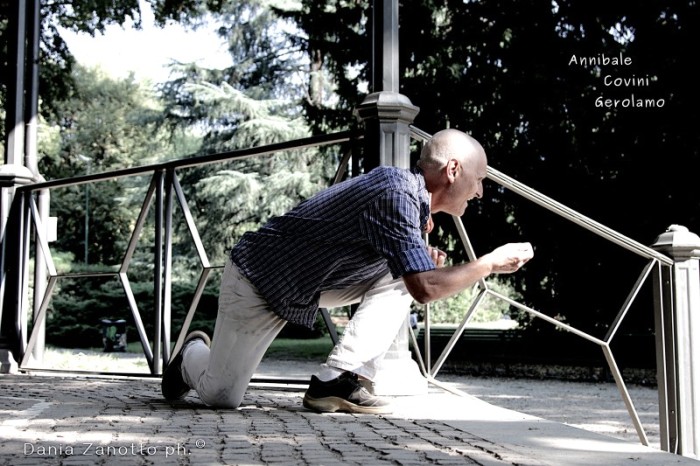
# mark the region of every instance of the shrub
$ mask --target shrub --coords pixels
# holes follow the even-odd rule
[[[430,307],[431,323],[457,324],[461,323],[471,304],[480,290],[479,288],[470,288],[452,297],[431,303]],[[491,295],[487,295],[472,316],[470,322],[478,323],[493,322],[506,318],[514,317],[515,312],[508,303]],[[523,298],[509,281],[496,278],[488,281],[489,288],[514,300]],[[415,309],[423,319],[424,317],[424,309],[420,307]]]

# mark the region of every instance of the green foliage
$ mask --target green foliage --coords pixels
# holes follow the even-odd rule
[[[480,291],[478,287],[472,287],[452,297],[431,303],[430,308],[431,323],[457,324],[461,323],[464,317]],[[517,312],[513,311],[508,303],[491,295],[487,294],[471,318],[469,322],[476,323],[496,322],[500,320],[520,316]],[[518,301],[523,297],[507,280],[500,280],[496,278],[488,281],[489,288],[511,299]]]
[[[102,319],[116,320],[123,319],[127,321],[127,342],[133,342],[139,339],[134,317],[129,307],[123,287],[116,279],[60,279],[49,309],[47,321],[47,343],[62,347],[72,347],[87,348],[102,347],[102,327],[101,323]],[[212,335],[218,306],[218,288],[211,280],[200,299],[190,330],[201,329]],[[155,317],[153,310],[154,303],[153,292],[153,284],[148,282],[132,282],[131,285],[144,327],[152,345]],[[172,317],[174,329],[180,329],[194,297],[195,283],[174,283],[172,289]]]
[[[176,128],[195,128],[205,133],[201,153],[223,152],[292,140],[308,136],[311,132],[299,112],[299,100],[303,94],[302,81],[294,77],[304,66],[304,58],[282,32],[288,26],[263,2],[250,1],[223,5],[219,13],[220,22],[226,25],[219,32],[228,38],[233,64],[229,69],[218,71],[200,69],[193,65],[180,65],[175,69],[181,75],[161,88],[165,105],[162,124]],[[338,155],[333,154],[330,158],[315,150],[299,150],[250,159],[239,160],[188,170],[179,175],[208,254],[217,261],[223,261],[227,251],[244,232],[257,228],[272,216],[281,214],[329,184]],[[185,232],[180,228],[177,249],[183,251],[187,249]]]
[[[230,169],[218,171],[193,182],[186,188],[203,241],[211,257],[221,260],[225,257],[225,253],[243,233],[257,228],[272,216],[280,215],[327,185],[331,175],[328,171],[331,165],[327,159],[314,151],[296,151],[294,152],[260,158],[253,163],[229,163]],[[186,179],[190,181],[192,177],[188,175]]]
[[[153,120],[158,111],[158,101],[152,93],[131,80],[112,80],[95,71],[77,67],[73,76],[77,86],[68,99],[60,102],[61,112],[46,121],[39,134],[39,169],[48,180],[117,169],[154,161],[177,152],[165,130],[157,127]],[[56,249],[70,252],[77,258],[85,259],[84,231],[88,220],[89,263],[115,264],[121,261],[135,218],[142,201],[145,184],[143,178],[129,178],[54,190],[51,201],[51,214],[59,218],[59,233]],[[86,219],[85,208],[89,211]]]
[[[60,280],[49,308],[47,322],[47,343],[60,347],[83,348],[93,348],[102,347],[103,326],[101,322],[105,319],[113,321],[123,319],[127,322],[127,343],[140,341],[134,317],[129,307],[123,287],[117,279],[76,278]],[[218,307],[218,280],[210,279],[200,299],[189,328],[191,330],[202,330],[213,336]],[[192,305],[196,284],[192,282],[175,281],[172,286],[172,305],[171,314],[173,331],[179,332]],[[153,284],[149,282],[131,282],[131,288],[134,294],[142,323],[152,346],[153,342],[155,316],[153,310],[154,303]],[[280,338],[309,339],[318,338],[328,333],[320,314],[314,327],[310,329],[296,325],[287,325],[280,334]],[[177,334],[171,334],[173,341],[177,338]]]
[[[196,125],[204,127],[209,131],[205,141],[210,150],[229,150],[270,144],[308,136],[308,131],[304,122],[289,111],[294,108],[289,103],[277,99],[257,98],[251,96],[259,92],[237,89],[225,82],[218,85],[202,81],[200,82],[184,83],[178,93],[186,93],[192,101],[192,107],[188,108],[189,118],[170,116],[171,122],[179,121],[187,127],[195,124],[190,118],[196,118]],[[165,99],[172,98],[167,93]]]
[[[132,20],[136,26],[140,26],[140,9],[138,0],[91,0],[76,2],[40,2],[40,15],[41,21],[39,38],[41,51],[39,55],[40,95],[43,116],[52,115],[61,110],[61,101],[65,100],[74,88],[72,72],[75,61],[60,33],[60,28],[92,35],[105,31],[106,26],[113,24],[122,24]],[[17,5],[29,2],[0,2],[0,43],[10,45],[15,33],[9,22],[15,19],[16,15],[15,9]],[[13,76],[12,68],[15,62],[12,58],[10,47],[2,46],[0,50],[0,74],[3,78]],[[7,97],[7,83],[0,81],[0,102],[3,108]],[[4,128],[4,118],[0,118],[0,127]]]
[[[314,360],[323,361],[334,347],[332,341],[328,335],[321,337],[303,339],[293,338],[285,338],[279,337],[274,340],[264,356],[276,359],[291,359]]]
[[[304,103],[304,111],[310,124],[314,131],[326,132],[354,126],[353,108],[361,102],[371,80],[368,62],[371,57],[373,46],[372,39],[369,33],[371,2],[364,0],[353,2],[316,1],[302,0],[301,8],[279,13],[285,17],[292,19],[304,33],[296,35],[291,39],[306,51],[311,67],[308,96]],[[414,6],[407,6],[404,2],[402,11],[413,10]],[[333,94],[326,96],[328,90],[332,90]]]

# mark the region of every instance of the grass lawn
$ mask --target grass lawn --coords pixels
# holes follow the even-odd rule
[[[79,349],[60,348],[47,346],[42,363],[30,363],[28,367],[56,370],[127,373],[142,373],[146,374],[150,373],[140,342],[132,342],[127,345],[127,352],[104,353],[101,348]],[[325,358],[334,346],[329,335],[320,338],[312,339],[299,339],[279,338],[274,341],[266,353],[266,357],[271,358],[289,360],[317,360]]]
[[[312,339],[295,339],[277,338],[271,345],[266,353],[266,357],[282,359],[298,359],[313,360],[324,359],[333,348],[331,337],[327,335],[320,338]]]

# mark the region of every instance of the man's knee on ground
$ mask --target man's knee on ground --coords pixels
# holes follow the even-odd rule
[[[243,394],[232,394],[227,393],[225,394],[219,394],[209,395],[209,396],[200,394],[200,397],[205,404],[213,408],[222,409],[234,409],[238,408],[241,404],[243,399]]]

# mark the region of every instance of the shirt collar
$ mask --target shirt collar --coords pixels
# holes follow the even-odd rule
[[[421,231],[425,231],[428,225],[430,218],[430,198],[427,189],[423,172],[419,167],[415,167],[411,172],[415,175],[415,179],[417,183],[417,191],[420,203],[420,213]]]

